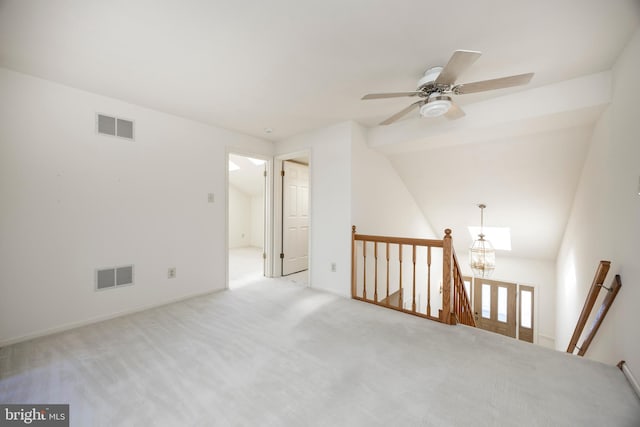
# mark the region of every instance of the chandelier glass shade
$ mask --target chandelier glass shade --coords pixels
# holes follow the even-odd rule
[[[480,233],[477,238],[473,243],[469,250],[469,261],[474,277],[485,278],[489,278],[495,269],[495,250],[490,242],[486,240],[483,231],[483,210],[486,206],[483,204],[477,205],[481,210],[481,222]]]

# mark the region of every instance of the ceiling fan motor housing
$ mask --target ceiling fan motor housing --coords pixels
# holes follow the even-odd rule
[[[444,68],[440,66],[427,69],[424,73],[422,77],[418,82],[418,90],[430,84],[433,84]]]

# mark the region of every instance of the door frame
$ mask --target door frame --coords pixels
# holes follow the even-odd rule
[[[230,155],[235,155],[243,157],[249,157],[265,161],[267,175],[265,179],[266,185],[265,185],[263,206],[264,208],[264,237],[263,248],[266,258],[263,262],[263,274],[267,277],[273,277],[273,260],[274,256],[273,247],[273,205],[274,201],[273,186],[273,159],[266,155],[253,152],[244,151],[233,147],[227,147],[225,155],[225,238],[225,288],[229,290],[229,187],[230,183],[229,176],[229,163]]]
[[[274,158],[273,171],[273,216],[272,227],[273,231],[272,238],[272,267],[273,277],[282,277],[282,263],[279,257],[280,251],[282,247],[282,204],[283,198],[282,189],[283,179],[280,173],[283,168],[283,162],[286,160],[293,160],[297,158],[305,157],[308,159],[309,173],[309,225],[308,248],[308,286],[311,286],[312,268],[312,260],[313,218],[313,199],[312,195],[313,191],[312,153],[310,149],[279,155]]]
[[[498,310],[498,293],[491,291],[491,297],[490,307],[491,318],[485,320],[497,324],[505,324],[509,328],[506,330],[512,334],[501,334],[518,340],[519,321],[519,302],[518,298],[519,294],[519,287],[517,282],[508,282],[494,279],[478,278],[474,278],[474,290],[473,311],[476,318],[476,323],[483,321],[482,312],[482,284],[486,284],[492,286],[492,290],[501,287],[507,289],[507,322],[501,322],[497,320]],[[513,324],[509,324],[509,305],[513,302]],[[491,332],[499,333],[500,332],[490,331]]]
[[[540,321],[539,323],[540,316],[539,287],[535,284],[524,282],[510,281],[495,279],[486,279],[501,282],[514,283],[517,285],[516,290],[516,335],[515,339],[520,340],[519,334],[520,330],[520,315],[521,301],[520,296],[521,286],[533,289],[533,342],[535,344],[539,344],[539,335],[546,339],[554,339],[545,335],[541,335],[539,331]],[[475,313],[475,289],[478,280],[482,280],[482,278],[477,278],[472,275],[464,275],[463,279],[471,278],[471,301],[470,301],[472,309]]]
[[[530,285],[518,284],[517,297],[517,308],[518,312],[517,317],[517,330],[518,328],[517,337],[518,339],[526,342],[530,342],[524,339],[519,335],[522,333],[522,329],[531,329],[531,343],[536,343],[536,333],[537,329],[536,325],[538,320],[536,317],[536,311],[537,305],[535,287]],[[531,315],[531,328],[522,328],[522,292],[527,291],[531,293],[531,302],[532,306]]]

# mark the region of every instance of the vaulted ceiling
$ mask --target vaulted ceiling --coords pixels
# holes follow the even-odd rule
[[[521,2],[502,0],[455,0],[447,2],[424,0],[324,0],[320,1],[196,0],[174,1],[0,0],[0,66],[151,108],[275,141],[345,120],[354,120],[367,127],[370,145],[388,156],[436,231],[447,226],[459,231],[477,222],[477,202],[486,202],[489,225],[512,227],[514,256],[554,259],[595,122],[610,100],[611,75],[607,72],[640,22],[640,6],[637,0],[572,0]],[[457,97],[468,116],[458,121],[418,119],[416,113],[393,125],[381,128],[376,124],[410,103],[411,99],[359,100],[364,93],[413,90],[425,68],[444,64],[455,49],[480,50],[484,54],[460,79],[467,82],[529,72],[536,74],[528,86]]]
[[[247,157],[233,154],[229,154],[229,161],[233,163],[238,169],[229,170],[228,179],[230,184],[235,186],[235,187],[249,196],[259,196],[263,194],[265,190],[265,179],[263,174],[266,170],[265,164],[257,164]]]

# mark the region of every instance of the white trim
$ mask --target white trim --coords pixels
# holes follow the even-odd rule
[[[620,368],[633,389],[638,397],[640,398],[640,386],[638,382],[630,369],[628,365],[625,361],[621,361],[619,365],[620,365]]]
[[[266,262],[264,262],[263,274],[267,277],[276,277],[273,266],[277,257],[274,251],[274,197],[274,162],[273,158],[266,155],[234,148],[235,147],[226,147],[225,166],[225,237],[225,289],[229,289],[229,185],[230,185],[228,164],[230,155],[236,155],[242,157],[250,157],[256,159],[265,160],[267,174],[266,181],[266,185],[263,202],[265,206],[264,218],[265,230],[265,240],[263,243],[263,250],[266,254]]]
[[[198,297],[223,291],[226,289],[212,290],[214,291],[199,292],[179,297],[158,303],[139,306],[131,309],[100,316],[77,322],[73,322],[52,328],[46,329],[33,333],[14,338],[10,338],[0,342],[0,347],[3,347],[21,342],[58,333],[85,326],[104,321],[128,315],[163,306]]]
[[[538,336],[549,340],[555,341],[555,337],[549,335],[543,334],[538,334]]]
[[[538,333],[534,335],[536,335],[537,342],[535,343],[537,344],[544,347],[555,349],[555,337],[539,333]],[[547,346],[540,342],[541,338],[544,341],[548,341],[551,345],[552,346]]]

